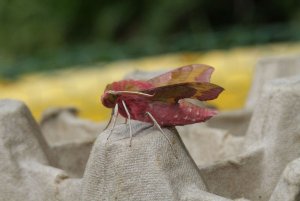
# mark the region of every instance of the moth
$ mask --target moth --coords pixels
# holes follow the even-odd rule
[[[181,67],[148,80],[124,80],[111,83],[106,86],[104,93],[101,97],[102,104],[106,107],[113,108],[112,114],[106,129],[111,123],[113,118],[113,124],[107,139],[109,138],[115,126],[118,114],[124,117],[128,123],[130,131],[130,147],[132,142],[132,138],[131,119],[154,124],[166,138],[171,146],[171,143],[163,131],[161,127],[187,125],[206,121],[218,112],[213,109],[201,107],[188,101],[187,99],[195,99],[201,101],[211,100],[217,98],[224,89],[218,85],[210,83],[210,78],[215,68],[202,64],[194,64]]]

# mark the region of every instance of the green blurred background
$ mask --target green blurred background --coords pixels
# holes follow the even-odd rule
[[[300,39],[300,1],[294,0],[228,0],[222,1],[200,0],[154,0],[150,1],[140,0],[123,1],[101,0],[0,0],[0,77],[7,79],[14,78],[21,74],[44,70],[54,69],[98,62],[106,62],[119,59],[124,59],[172,52],[205,50],[238,46],[297,41]]]

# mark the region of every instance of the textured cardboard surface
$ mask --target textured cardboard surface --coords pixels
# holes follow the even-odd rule
[[[49,147],[57,162],[56,167],[60,168],[68,172],[69,175],[79,178],[82,177],[88,158],[94,142],[96,138],[101,132],[104,129],[105,125],[104,123],[95,123],[87,120],[83,120],[77,117],[78,111],[74,108],[50,108],[44,112],[40,124],[41,129],[44,137],[49,145]]]
[[[281,176],[281,177],[273,193],[272,194],[270,201],[283,201],[281,200],[288,201],[296,201],[300,200],[300,158],[298,158],[288,164]]]
[[[103,130],[105,125],[102,123],[96,123],[78,118],[77,115],[78,111],[74,108],[50,108],[43,113],[42,118],[40,124],[42,132],[46,140],[50,146],[57,146],[71,143],[75,143],[90,142],[95,140],[99,133]]]
[[[37,124],[32,117],[27,107],[22,103],[18,101],[8,100],[0,100],[0,156],[1,160],[0,173],[0,200],[24,201],[25,200],[35,201],[48,200],[55,200],[57,193],[57,184],[61,182],[63,179],[69,177],[62,171],[51,166],[56,164],[50,150],[43,137]]]
[[[111,138],[107,141],[109,130],[101,134],[96,141],[87,165],[83,180],[82,200],[114,200],[186,200],[194,194],[205,190],[205,186],[198,171],[197,167],[185,150],[183,145],[175,130],[164,129],[164,131],[172,143],[174,150],[172,150],[165,137],[161,134],[157,128],[153,128],[150,124],[146,124],[133,121],[132,125],[134,137],[132,143],[132,147],[129,147],[129,127],[123,124],[116,127],[113,131]]]
[[[245,149],[252,150],[262,146],[264,149],[264,157],[261,162],[262,170],[261,169],[262,174],[260,179],[257,183],[257,189],[255,189],[254,194],[263,195],[264,200],[268,199],[273,191],[278,181],[281,174],[288,163],[297,158],[300,157],[300,128],[299,124],[300,120],[300,76],[283,79],[279,79],[269,82],[264,88],[262,94],[254,111],[246,137],[245,142]]]
[[[255,107],[258,100],[262,92],[264,85],[270,81],[275,79],[293,76],[298,75],[300,75],[300,55],[294,55],[292,56],[288,56],[272,57],[264,58],[258,61],[258,62],[255,69],[255,73],[253,77],[253,80],[251,88],[246,105],[246,109],[247,108],[253,109]]]
[[[266,84],[257,103],[247,132],[244,141],[244,146],[236,156],[224,161],[211,166],[204,167],[200,167],[204,181],[207,185],[209,191],[220,195],[233,198],[243,196],[251,200],[269,200],[273,192],[279,195],[284,195],[291,194],[297,195],[296,191],[290,191],[290,188],[283,188],[277,187],[274,192],[276,185],[282,186],[284,182],[277,184],[284,169],[289,163],[300,156],[300,139],[299,141],[300,129],[299,125],[300,119],[300,76],[283,79],[277,79]],[[271,199],[276,199],[274,195]]]

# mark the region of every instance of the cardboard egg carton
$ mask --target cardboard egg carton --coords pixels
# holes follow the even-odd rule
[[[187,200],[220,201],[233,200],[272,201],[296,201],[300,199],[300,78],[300,56],[293,57],[267,58],[258,63],[253,85],[246,108],[238,111],[223,112],[207,123],[174,128],[163,128],[172,145],[171,145],[155,126],[144,123],[132,121],[133,135],[132,147],[129,147],[129,127],[124,124],[117,125],[108,141],[109,130],[101,132],[105,125],[101,123],[94,123],[77,118],[75,110],[70,108],[49,110],[39,125],[33,118],[29,110],[24,103],[13,100],[0,100],[0,200],[25,201],[57,201],[140,200]]]

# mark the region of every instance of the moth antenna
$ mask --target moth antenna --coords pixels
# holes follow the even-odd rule
[[[115,126],[118,115],[118,104],[116,104],[114,109],[113,112],[113,116],[112,114],[113,120],[113,124],[109,134],[107,138],[107,141],[111,135],[113,130]]]
[[[123,105],[128,118],[129,127],[130,131],[130,142],[129,147],[131,147],[132,141],[132,134],[131,121],[131,117],[126,105],[124,101],[122,99],[122,103]],[[126,121],[127,123],[127,118]]]
[[[153,95],[137,91],[114,91],[110,90],[106,92],[114,95],[122,94],[126,93],[124,94],[133,94],[140,95],[148,97],[152,97],[156,94],[153,94]]]
[[[146,113],[151,119],[156,127],[157,127],[167,140],[169,144],[176,159],[177,159],[177,157],[175,153],[175,151],[170,140],[164,132],[156,120],[150,112],[146,112]]]

